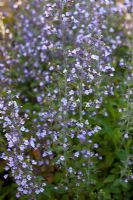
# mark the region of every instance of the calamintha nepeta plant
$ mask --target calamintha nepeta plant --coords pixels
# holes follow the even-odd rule
[[[104,154],[101,149],[102,145],[98,140],[102,138],[102,134],[106,129],[106,125],[99,122],[99,117],[108,118],[111,111],[107,109],[108,98],[113,98],[119,93],[123,80],[118,83],[115,78],[117,73],[111,61],[111,56],[114,50],[117,46],[114,42],[121,43],[120,37],[111,40],[112,47],[107,45],[108,38],[104,38],[103,34],[107,26],[106,15],[108,10],[118,12],[121,14],[121,10],[114,6],[114,1],[104,1],[96,2],[92,0],[88,1],[48,1],[36,0],[28,2],[24,2],[24,5],[20,7],[13,25],[13,33],[10,37],[12,41],[2,49],[3,54],[9,58],[1,64],[5,69],[9,68],[4,76],[7,77],[8,83],[6,100],[1,99],[0,103],[1,107],[1,118],[8,146],[7,151],[2,154],[2,158],[8,162],[5,170],[11,169],[11,173],[15,180],[18,186],[17,198],[26,194],[30,196],[44,192],[46,187],[51,184],[55,190],[63,189],[65,191],[71,191],[76,197],[86,189],[89,194],[91,186],[97,184],[95,175],[99,173],[97,168],[98,162],[104,161]],[[16,101],[12,97],[8,88],[10,88],[14,94],[19,96],[23,108],[20,109]],[[10,2],[13,9],[18,9],[17,5]],[[121,115],[119,105],[117,111],[119,116]],[[109,32],[115,31],[110,28]],[[31,117],[29,121],[28,115]]]

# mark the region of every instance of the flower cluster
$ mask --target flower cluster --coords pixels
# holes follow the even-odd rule
[[[19,113],[19,108],[15,100],[9,101],[7,105],[5,105],[2,99],[0,103],[1,107],[1,115],[2,115],[1,119],[3,122],[3,131],[5,132],[5,136],[8,142],[7,148],[7,152],[3,153],[1,157],[2,158],[7,161],[7,164],[5,168],[6,171],[10,169],[11,167],[11,173],[15,180],[18,186],[18,192],[17,197],[19,197],[21,193],[26,194],[30,194],[35,193],[37,194],[44,191],[45,182],[38,181],[38,184],[36,184],[37,175],[33,174],[34,167],[38,164],[35,160],[30,158],[30,155],[27,154],[28,151],[30,151],[35,148],[35,143],[34,145],[35,138],[33,138],[31,134],[30,136],[29,130],[25,127],[24,123],[25,124],[24,120],[28,120],[28,115],[25,115],[24,118],[20,118]],[[24,132],[29,135],[29,139],[25,139],[24,136]],[[8,175],[5,175],[6,179]]]

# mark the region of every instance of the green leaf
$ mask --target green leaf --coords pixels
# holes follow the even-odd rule
[[[104,183],[109,183],[113,182],[116,178],[115,175],[109,175],[104,181]]]
[[[117,149],[116,152],[116,154],[119,159],[119,160],[123,162],[123,161],[127,161],[128,157],[128,152],[125,150],[121,149]]]

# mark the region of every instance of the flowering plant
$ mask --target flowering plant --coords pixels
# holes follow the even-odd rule
[[[130,63],[129,59],[118,56],[115,60],[113,56],[119,47],[124,41],[124,32],[118,31],[113,27],[109,27],[107,14],[113,17],[112,11],[120,19],[124,15],[122,8],[117,7],[113,1],[69,1],[31,0],[22,4],[9,1],[11,6],[14,11],[14,19],[11,31],[7,27],[7,33],[12,32],[8,35],[9,43],[2,46],[1,49],[4,59],[0,66],[4,69],[0,77],[0,81],[4,86],[0,101],[1,124],[7,143],[7,149],[2,152],[1,158],[6,161],[5,171],[11,170],[11,174],[15,181],[18,187],[17,198],[26,195],[28,199],[35,199],[40,194],[46,195],[50,199],[54,198],[87,199],[85,198],[96,199],[100,198],[107,199],[116,198],[117,193],[121,199],[123,192],[126,196],[128,192],[127,184],[132,180],[132,173],[129,166],[132,164],[130,149],[131,145],[127,140],[129,136],[124,124],[130,124],[123,119],[127,101],[129,96],[126,92],[125,84],[128,85],[131,78],[128,67],[124,62]],[[119,35],[112,34],[116,31]],[[125,6],[128,8],[130,2]],[[114,189],[118,190],[115,194]],[[110,183],[112,185],[109,191]],[[109,37],[107,33],[111,33]]]

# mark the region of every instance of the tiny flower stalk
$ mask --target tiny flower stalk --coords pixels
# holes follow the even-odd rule
[[[66,31],[68,27],[66,26],[64,30],[63,23],[63,18],[62,18],[64,7],[63,3],[59,1],[60,5],[61,5],[60,8],[60,21],[61,25],[60,26],[62,34],[62,45],[63,57],[62,64],[63,68],[62,68],[64,76],[63,78],[64,80],[64,88],[63,86],[64,95],[63,93],[64,98],[64,102],[65,100],[62,111],[62,115],[63,123],[64,127],[62,131],[63,137],[63,141],[62,141],[64,149],[64,159],[65,173],[66,185],[66,189],[69,186],[68,175],[67,157],[67,153],[68,149],[67,145],[64,144],[64,142],[66,143],[68,139],[67,138],[68,133],[69,135],[69,130],[67,126],[68,120],[68,94],[67,87],[68,89],[67,80],[69,67],[67,62],[67,58],[66,45],[65,47],[66,41]]]
[[[83,113],[82,106],[83,108],[82,101],[83,90],[82,87],[83,84],[82,79],[82,68],[79,73],[79,77],[78,75],[79,81],[79,93],[80,107],[79,112],[80,118],[80,122],[82,122],[82,115]]]

